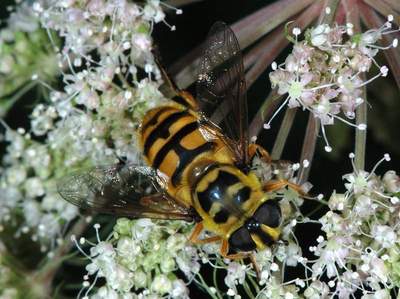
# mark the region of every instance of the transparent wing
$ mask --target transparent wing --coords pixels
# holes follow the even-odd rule
[[[200,107],[206,118],[221,128],[222,132],[227,136],[227,143],[232,149],[236,156],[238,164],[248,165],[248,129],[246,87],[242,55],[239,44],[235,35],[231,29],[225,24],[221,22],[217,22],[211,29],[204,46],[204,50],[200,65],[200,69],[197,84],[197,97]]]
[[[62,178],[57,184],[57,188],[60,195],[69,202],[83,209],[96,212],[136,218],[140,217],[162,219],[180,219],[190,221],[194,219],[194,212],[179,205],[165,192],[165,183],[160,174],[155,170],[149,167],[133,165],[111,165],[113,166],[96,167],[72,173]]]

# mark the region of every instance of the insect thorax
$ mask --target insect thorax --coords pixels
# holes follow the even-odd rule
[[[266,194],[262,191],[261,186],[257,178],[251,173],[246,175],[233,165],[214,163],[205,168],[202,174],[198,179],[192,189],[192,193],[193,203],[196,210],[203,219],[204,227],[222,237],[229,240],[231,247],[240,251],[245,251],[257,248],[264,248],[269,245],[277,239],[279,235],[279,226],[281,221],[281,217],[279,205],[274,200],[269,200]]]

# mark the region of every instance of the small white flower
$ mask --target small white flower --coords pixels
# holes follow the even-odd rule
[[[337,194],[335,191],[331,196],[329,200],[329,207],[331,210],[335,210],[342,211],[344,210],[347,204],[347,199],[345,195],[343,194]]]
[[[393,229],[390,227],[386,225],[379,225],[377,224],[372,227],[371,232],[372,235],[377,242],[384,248],[390,248],[394,245],[397,240],[397,236]]]
[[[318,47],[323,45],[324,44],[328,41],[328,36],[327,36],[330,31],[330,29],[329,25],[325,24],[320,24],[322,25],[319,25],[315,28],[311,30],[310,34],[311,38],[311,42],[313,45]]]
[[[172,297],[172,298],[176,298],[183,299],[189,298],[189,291],[185,283],[181,280],[175,280],[173,283],[172,289],[170,293]]]
[[[172,282],[167,278],[167,276],[160,274],[155,277],[150,288],[160,294],[163,294],[168,293],[172,290],[173,286]]]
[[[396,193],[400,192],[400,178],[396,173],[395,171],[387,171],[384,175],[382,180],[388,192],[392,193]]]

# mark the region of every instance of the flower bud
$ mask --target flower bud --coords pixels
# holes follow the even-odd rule
[[[395,193],[400,192],[400,178],[396,173],[395,171],[391,170],[386,172],[382,179],[385,187],[388,192]]]
[[[168,279],[166,275],[162,275],[162,274],[155,277],[151,285],[151,289],[159,293],[160,294],[164,294],[170,292],[172,288],[172,284],[170,280]]]

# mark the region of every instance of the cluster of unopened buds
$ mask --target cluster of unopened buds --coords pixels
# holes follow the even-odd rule
[[[297,27],[292,30],[293,37],[287,36],[294,43],[292,52],[282,64],[273,63],[270,78],[273,88],[277,87],[278,95],[288,95],[283,103],[264,127],[266,129],[270,129],[270,123],[280,110],[287,104],[289,108],[300,107],[311,112],[321,123],[321,128],[326,144],[325,150],[329,152],[332,150],[326,137],[324,125],[333,125],[335,118],[360,130],[366,130],[366,123],[355,124],[350,121],[355,118],[355,111],[365,100],[363,96],[363,87],[379,77],[386,77],[388,73],[388,67],[384,65],[379,65],[375,58],[379,51],[398,46],[398,39],[394,39],[390,45],[380,46],[376,43],[384,36],[400,30],[392,27],[393,16],[389,15],[386,23],[377,29],[372,29],[365,32],[355,34],[351,23],[342,26],[336,25],[332,27],[327,24],[321,24],[314,28],[307,29],[304,40],[298,41],[302,31]],[[369,72],[372,66],[376,66],[378,73],[369,79],[365,80],[365,75]]]

